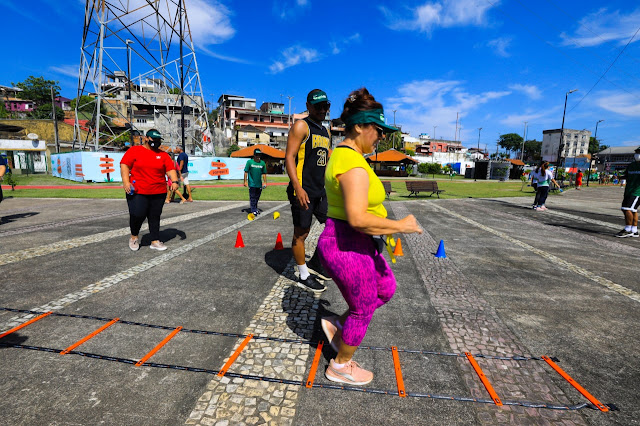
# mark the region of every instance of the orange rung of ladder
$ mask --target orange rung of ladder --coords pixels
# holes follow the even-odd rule
[[[170,333],[167,337],[148,353],[135,364],[136,367],[141,366],[166,344],[169,341],[183,328],[179,326]]]
[[[405,390],[399,358],[398,351],[396,346],[392,346],[392,354],[394,363],[394,367],[396,378],[397,383],[398,393],[400,397],[407,397]]]
[[[119,321],[119,318],[116,318],[101,327],[80,340],[70,346],[61,352],[60,354],[63,355],[68,353],[79,346],[103,331],[114,324]]]
[[[315,354],[310,370],[306,383],[306,388],[311,388],[314,382],[316,373],[320,358],[322,354],[322,350],[324,342],[323,341],[319,341]]]
[[[34,318],[18,326],[11,329],[0,335],[0,339],[12,333],[33,323],[53,313],[52,311],[49,311]]]
[[[600,410],[603,412],[608,412],[609,410],[607,406],[603,404],[593,396],[585,389],[581,386],[548,357],[543,355],[541,358],[546,362],[576,389],[592,403]]]
[[[249,334],[243,341],[218,373],[217,376],[222,377],[225,375],[231,365],[233,364],[244,348],[252,338],[254,334]]]
[[[498,406],[502,406],[503,404],[487,378],[476,361],[471,353],[465,351],[465,354],[474,369],[494,402]]]

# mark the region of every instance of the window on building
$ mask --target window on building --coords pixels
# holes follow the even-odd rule
[[[190,127],[190,120],[184,120],[184,126],[182,126],[182,121],[183,120],[179,119],[177,121],[177,127],[186,127],[184,128]]]
[[[247,132],[243,132],[243,136],[246,137],[248,136],[248,133]]]
[[[259,134],[257,134],[255,135],[256,139],[259,139]]]

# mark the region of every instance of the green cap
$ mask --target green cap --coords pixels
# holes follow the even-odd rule
[[[308,103],[313,105],[324,102],[329,102],[328,98],[325,92],[319,89],[315,89],[308,93],[307,100]]]
[[[345,120],[345,124],[348,126],[352,126],[356,124],[375,124],[381,127],[385,133],[392,133],[398,131],[398,129],[385,123],[385,119],[383,109],[375,109],[373,110],[360,111],[352,115]]]
[[[263,154],[262,153],[260,149],[256,148],[253,153],[254,156],[259,155]]]
[[[153,139],[158,139],[162,140],[162,136],[160,132],[158,130],[152,129],[148,131],[147,130],[146,136]]]

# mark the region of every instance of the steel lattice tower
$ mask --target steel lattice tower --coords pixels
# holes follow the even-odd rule
[[[188,152],[205,147],[203,152],[212,152],[212,144],[202,142],[210,140],[211,136],[193,42],[184,0],[86,0],[79,73],[74,138],[74,149],[117,149],[152,127],[159,130],[165,139],[163,143],[170,146],[185,145]]]

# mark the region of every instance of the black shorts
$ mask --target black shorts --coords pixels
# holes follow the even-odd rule
[[[291,205],[291,209],[294,227],[300,227],[298,228],[308,229],[311,227],[313,216],[322,224],[326,223],[328,206],[326,195],[319,198],[310,198],[310,201],[306,210],[301,207],[296,197],[290,194],[289,199]]]
[[[640,203],[640,196],[627,195],[629,196],[625,196],[622,203],[621,210],[626,211],[630,211],[637,214]]]

